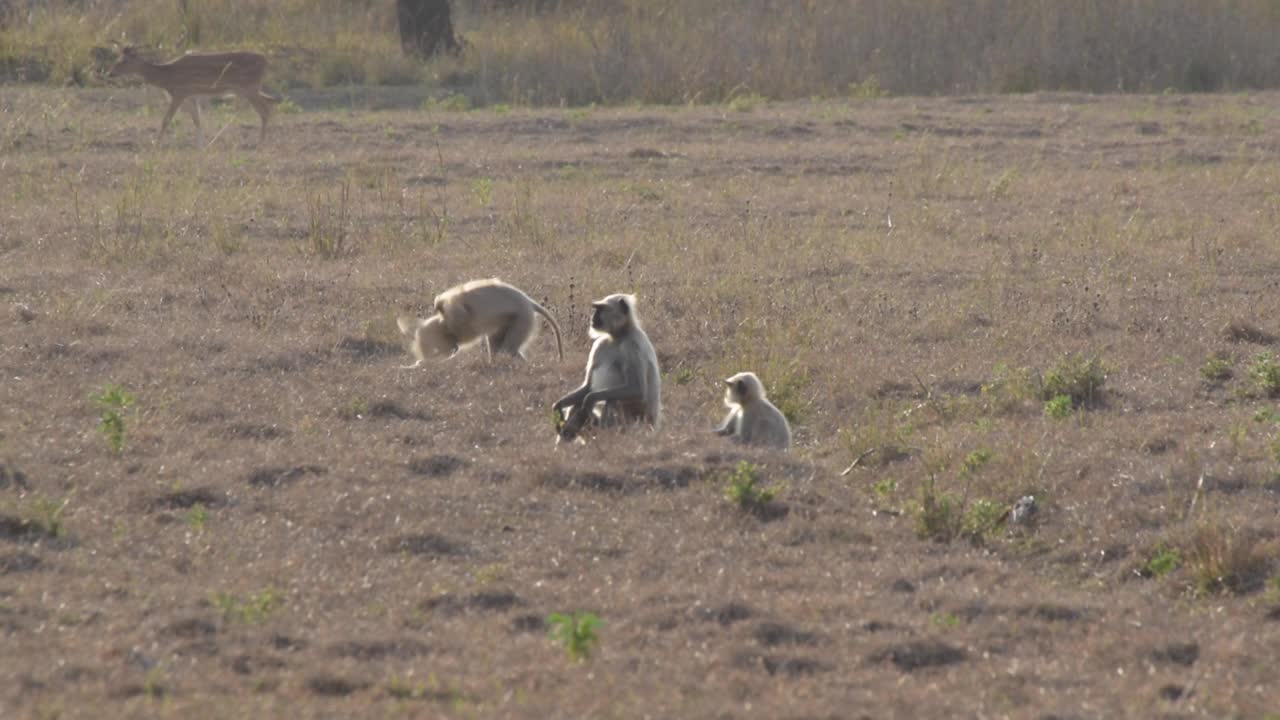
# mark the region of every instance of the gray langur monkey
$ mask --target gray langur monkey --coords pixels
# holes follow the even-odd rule
[[[613,294],[593,304],[590,335],[595,341],[589,355],[583,384],[557,401],[553,406],[554,411],[569,410],[560,431],[560,440],[572,440],[591,419],[600,425],[644,421],[656,427],[660,422],[661,408],[660,394],[661,386],[660,371],[656,353],[636,314],[636,304],[634,295]]]
[[[742,444],[767,446],[785,450],[791,445],[791,431],[787,420],[783,413],[767,399],[763,384],[753,372],[742,372],[726,379],[725,405],[731,409],[722,424],[713,431],[718,435],[729,436]]]
[[[483,339],[488,343],[490,358],[494,352],[509,354],[525,360],[524,348],[537,332],[535,313],[544,317],[554,330],[559,356],[563,360],[561,331],[554,317],[543,307],[517,288],[496,278],[468,282],[445,291],[434,299],[435,315],[424,319],[401,315],[397,320],[401,332],[413,338],[411,349],[418,360],[413,365],[401,366],[407,369],[416,368],[429,359],[454,356],[461,347]]]

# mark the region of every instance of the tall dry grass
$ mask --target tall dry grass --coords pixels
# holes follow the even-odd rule
[[[870,80],[894,95],[1052,90],[1115,91],[1206,91],[1274,87],[1280,80],[1280,58],[1273,39],[1280,33],[1280,1],[1266,0],[744,0],[732,4],[675,0],[612,0],[593,3],[473,0],[455,2],[458,27],[469,45],[463,57],[419,65],[400,56],[392,0],[204,0],[195,3],[182,0],[53,0],[30,10],[11,10],[0,36],[0,74],[54,82],[83,81],[90,48],[123,35],[136,42],[170,46],[185,35],[187,48],[236,45],[270,50],[282,59],[273,75],[289,85],[434,82],[443,79],[480,102],[543,104],[712,102],[749,92],[777,99],[842,95]]]

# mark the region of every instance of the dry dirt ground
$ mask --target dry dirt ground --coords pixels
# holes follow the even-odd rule
[[[205,113],[212,147],[198,150],[185,114],[171,137],[152,145],[164,100],[150,89],[73,91],[4,87],[0,92],[0,709],[2,717],[602,717],[921,718],[1261,717],[1280,712],[1276,412],[1280,370],[1265,363],[1280,331],[1280,97],[1269,95],[1119,97],[1048,95],[765,104],[748,97],[731,107],[374,112],[351,96],[277,115],[261,148],[252,113],[237,101]],[[556,447],[549,405],[582,379],[589,300],[632,290],[664,366],[664,425]],[[415,372],[393,322],[397,310],[425,311],[435,293],[465,279],[498,275],[553,308],[567,334],[563,363],[544,329],[525,364],[470,353]],[[708,433],[723,413],[718,379],[748,368],[760,374],[796,422],[792,453],[741,450]],[[585,610],[602,621],[589,659],[577,663],[548,636],[548,614]],[[1074,353],[1096,360],[1093,391],[1045,410],[1055,366]],[[729,504],[724,487],[740,462],[781,493],[755,513]],[[97,400],[111,383],[131,394],[117,454]],[[1041,510],[1026,526],[998,521],[999,511],[1029,493]]]

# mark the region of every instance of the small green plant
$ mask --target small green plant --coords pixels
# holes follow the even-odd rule
[[[1280,464],[1280,434],[1277,434],[1268,440],[1268,448],[1271,452],[1272,458],[1277,464]]]
[[[1051,419],[1060,420],[1069,417],[1073,409],[1073,404],[1070,396],[1064,394],[1055,396],[1044,403],[1044,414]]]
[[[266,619],[283,604],[284,596],[271,585],[262,590],[243,598],[231,593],[217,592],[211,596],[211,601],[222,614],[225,619],[254,624]]]
[[[1265,583],[1264,599],[1268,604],[1275,605],[1280,604],[1280,575],[1272,575]]]
[[[118,455],[122,452],[125,444],[126,424],[123,412],[136,403],[136,398],[118,385],[110,383],[104,385],[100,393],[91,399],[101,408],[100,419],[97,428],[106,440],[112,451]]]
[[[897,481],[892,478],[883,478],[872,485],[872,493],[880,502],[887,502],[897,489]]]
[[[163,664],[158,663],[147,671],[144,677],[143,686],[144,694],[153,699],[161,698],[166,692],[164,681],[166,676]]]
[[[1275,397],[1280,396],[1280,366],[1269,352],[1264,352],[1257,355],[1249,369],[1249,374],[1259,389],[1269,397]]]
[[[208,519],[209,515],[207,510],[202,503],[196,503],[188,509],[184,516],[184,520],[193,532],[199,533],[203,532],[204,527]]]
[[[302,108],[290,98],[282,98],[276,106],[276,112],[284,114],[297,114],[302,112]]]
[[[471,109],[471,102],[468,96],[454,93],[438,99],[434,98],[429,98],[423,101],[422,107],[423,111],[465,112]]]
[[[1177,569],[1182,563],[1181,555],[1176,550],[1165,545],[1161,544],[1156,547],[1151,556],[1138,572],[1141,576],[1151,578],[1159,578]]]
[[[981,385],[980,398],[982,405],[987,412],[993,415],[1003,415],[1010,414],[1020,409],[1026,402],[1035,398],[1037,394],[1031,371],[1024,368],[1010,368],[1006,363],[998,363],[992,370],[993,379]]]
[[[368,404],[363,398],[353,398],[347,404],[340,408],[338,413],[341,418],[345,420],[353,420],[362,419],[368,416],[369,410]]]
[[[1006,196],[1019,177],[1019,172],[1014,168],[1008,168],[1001,173],[989,186],[989,192],[994,197],[1002,197]]]
[[[573,612],[568,614],[560,613],[552,613],[546,617],[546,623],[549,627],[549,635],[552,640],[562,646],[572,661],[580,662],[589,658],[599,641],[597,631],[602,625],[601,619],[589,612]]]
[[[487,177],[483,177],[473,181],[471,187],[471,193],[478,206],[482,208],[488,207],[492,203],[493,185],[493,180]]]
[[[759,469],[756,465],[742,460],[729,475],[724,494],[725,498],[731,503],[748,512],[757,512],[763,510],[782,490],[782,486],[760,487]]]
[[[768,388],[768,398],[783,414],[792,426],[802,424],[811,402],[805,396],[805,391],[810,383],[810,375],[795,362],[785,366],[780,366],[767,372],[767,378],[762,375],[762,379]]]
[[[1070,398],[1073,407],[1083,407],[1097,403],[1106,380],[1106,369],[1099,358],[1087,358],[1080,354],[1074,354],[1063,358],[1042,377],[1040,392],[1041,400],[1047,402],[1064,395]]]
[[[980,498],[968,504],[965,509],[961,523],[961,534],[975,545],[982,545],[999,526],[1005,514],[1006,506],[984,498]]]
[[[930,617],[930,621],[932,625],[945,629],[950,629],[958,627],[960,623],[960,618],[956,615],[952,613],[933,613]]]
[[[989,462],[993,455],[991,451],[985,448],[981,448],[968,453],[963,460],[960,472],[962,478],[970,477],[974,475]]]
[[[951,542],[961,531],[962,521],[958,500],[950,494],[936,490],[936,478],[932,474],[921,487],[919,497],[912,509],[915,519],[917,537],[943,543]]]
[[[472,574],[477,584],[482,586],[489,585],[504,577],[507,573],[507,567],[501,563],[490,563],[476,569]]]
[[[682,366],[673,373],[672,380],[676,385],[686,385],[692,382],[695,378],[694,370],[686,366]]]
[[[1254,423],[1266,423],[1268,422],[1280,424],[1280,412],[1270,408],[1263,408],[1256,411],[1253,417]]]
[[[48,537],[55,539],[65,537],[66,529],[63,523],[63,514],[70,501],[70,497],[66,497],[59,500],[39,496],[32,499],[30,525],[38,529]]]
[[[417,683],[413,683],[407,679],[394,674],[387,682],[386,687],[387,692],[391,697],[402,700],[419,699],[423,698],[427,692],[427,688],[425,684]]]
[[[888,91],[881,87],[877,75],[870,75],[859,82],[851,82],[848,86],[849,96],[856,98],[876,98],[883,97],[888,95]]]
[[[594,102],[587,106],[571,108],[567,109],[565,113],[566,117],[571,121],[578,122],[585,120],[596,108],[596,104]]]
[[[727,106],[730,111],[737,112],[750,112],[765,105],[769,102],[767,98],[755,92],[745,92],[747,93],[738,94],[730,99]]]
[[[1200,373],[1203,379],[1210,383],[1220,383],[1230,379],[1233,375],[1232,362],[1230,358],[1223,355],[1215,354],[1208,357],[1200,369]]]

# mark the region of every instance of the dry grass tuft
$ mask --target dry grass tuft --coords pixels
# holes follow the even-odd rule
[[[1219,519],[1201,521],[1193,531],[1187,545],[1185,559],[1195,591],[1202,595],[1224,593],[1243,594],[1261,588],[1272,559],[1263,554],[1257,543],[1256,535],[1249,530],[1235,527]]]

